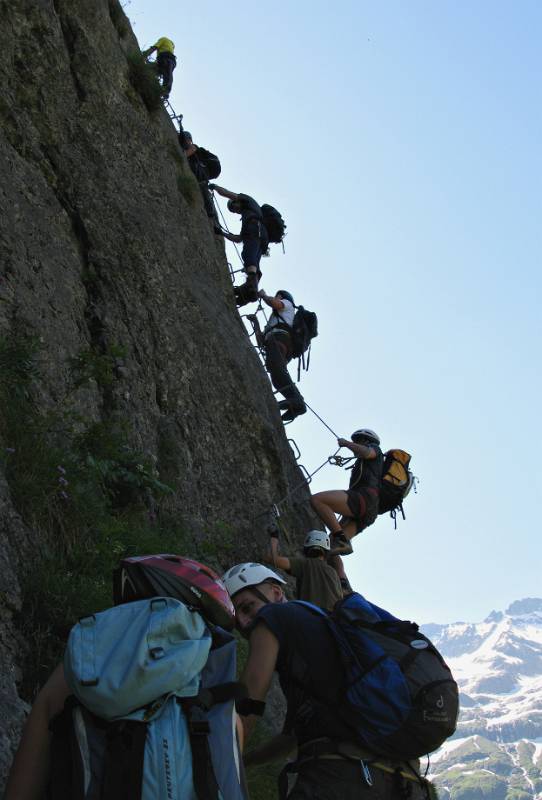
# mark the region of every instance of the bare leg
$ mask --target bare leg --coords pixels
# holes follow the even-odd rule
[[[331,490],[317,493],[311,497],[311,505],[324,524],[330,530],[331,534],[342,533],[342,528],[336,517],[336,513],[348,517],[351,513],[347,503],[347,495],[345,491],[337,490]]]

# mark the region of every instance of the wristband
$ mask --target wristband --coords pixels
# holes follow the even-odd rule
[[[260,701],[249,698],[243,698],[240,700],[236,701],[236,709],[238,714],[243,717],[253,715],[260,717],[263,716],[266,705],[265,701]]]

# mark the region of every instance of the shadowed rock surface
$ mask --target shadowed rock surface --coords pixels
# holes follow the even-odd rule
[[[170,119],[161,107],[151,112],[130,79],[129,56],[140,51],[117,0],[12,0],[1,3],[0,56],[0,336],[7,340],[17,331],[40,339],[40,382],[36,390],[41,408],[53,408],[69,391],[69,363],[82,352],[106,353],[122,347],[113,382],[105,387],[91,380],[71,394],[71,407],[89,420],[119,419],[129,421],[134,446],[154,460],[159,478],[175,489],[167,504],[196,539],[217,522],[232,526],[235,533],[230,560],[252,560],[266,541],[267,509],[302,480],[283,429],[267,376],[239,318],[235,305],[222,241],[214,235]],[[41,534],[27,528],[11,502],[9,486],[0,481],[0,638],[0,783],[2,787],[25,708],[16,691],[22,645],[13,616],[21,607],[20,576],[26,565],[24,555]],[[296,492],[283,518],[297,540],[311,523],[305,490]]]

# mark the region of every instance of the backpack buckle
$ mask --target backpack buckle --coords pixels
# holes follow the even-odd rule
[[[367,764],[362,758],[360,762],[362,773],[366,783],[369,787],[373,787],[373,781],[371,773]]]

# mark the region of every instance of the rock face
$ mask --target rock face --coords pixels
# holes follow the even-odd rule
[[[528,598],[512,603],[505,613],[493,611],[483,623],[463,623],[424,626],[424,631],[437,645],[449,664],[461,690],[461,711],[456,738],[449,740],[432,758],[432,778],[437,786],[441,798],[454,800],[480,798],[511,800],[538,800],[542,795],[542,599]]]
[[[140,49],[116,0],[11,0],[1,3],[0,58],[0,338],[21,331],[40,340],[40,404],[52,408],[68,391],[70,361],[86,350],[101,354],[123,349],[113,382],[105,387],[91,381],[73,393],[72,406],[88,419],[116,418],[129,421],[135,446],[154,460],[159,477],[175,489],[169,506],[196,536],[218,520],[236,531],[230,560],[253,560],[264,543],[271,505],[303,481],[282,427],[268,379],[236,310],[222,241],[213,233],[172,124],[163,108],[150,112],[130,75],[129,58]],[[0,651],[0,787],[25,708],[16,691],[20,646],[13,614],[21,607],[19,580],[23,553],[40,534],[26,527],[12,504],[7,484],[0,482],[0,635],[3,645]],[[291,534],[298,538],[311,522],[305,489],[295,492],[283,514]]]

